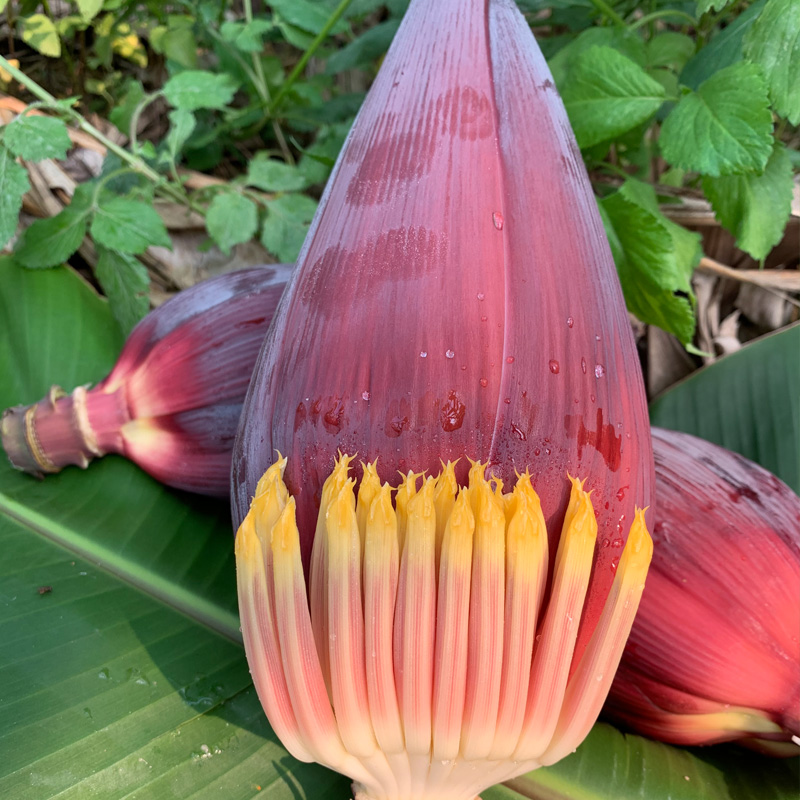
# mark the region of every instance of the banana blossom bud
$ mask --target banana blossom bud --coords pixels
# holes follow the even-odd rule
[[[414,0],[344,146],[261,354],[246,398],[234,453],[232,487],[242,624],[248,656],[268,717],[288,748],[299,758],[317,760],[351,775],[364,798],[474,797],[482,787],[570,752],[590,729],[617,664],[644,575],[622,565],[650,559],[642,509],[650,500],[652,457],[643,387],[624,302],[584,167],[549,72],[525,21],[511,0]],[[358,491],[337,452],[357,454],[394,484],[397,472],[406,476],[396,490],[362,474]],[[516,571],[517,525],[539,531],[521,576]],[[519,519],[504,512],[528,498],[527,482],[538,499]]]
[[[689,435],[653,428],[656,476],[657,520],[654,527],[655,554],[640,609],[605,709],[609,716],[652,738],[690,745],[736,740],[775,755],[800,755],[800,498],[787,486],[763,468],[730,451]]]
[[[67,465],[86,467],[93,458],[114,452],[128,457],[164,484],[189,491],[220,496],[228,496],[231,453],[245,392],[266,328],[273,316],[292,268],[289,264],[243,270],[213,278],[184,291],[146,316],[132,331],[111,373],[95,388],[79,387],[69,394],[54,386],[47,397],[35,404],[6,409],[0,423],[3,445],[13,466],[36,475],[58,472]]]

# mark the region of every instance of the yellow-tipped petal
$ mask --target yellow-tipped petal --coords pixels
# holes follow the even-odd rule
[[[280,472],[273,468],[278,465],[273,465],[258,484],[262,491],[253,499],[250,512],[253,516],[255,530],[267,558],[269,558],[269,551],[273,528],[287,504],[289,497],[288,491],[280,476]],[[267,481],[267,477],[271,472],[271,480]]]
[[[468,489],[461,489],[446,524],[443,538],[439,572],[435,651],[435,668],[433,694],[433,758],[440,761],[455,760],[459,754],[466,688],[470,597],[472,569],[473,538],[475,523],[471,509]]]
[[[368,695],[373,726],[378,743],[385,753],[394,754],[403,752],[405,745],[395,685],[393,658],[393,632],[400,559],[397,535],[397,518],[391,502],[391,488],[385,483],[370,506],[366,522],[366,535],[364,551],[364,595],[366,668]]]
[[[465,759],[483,759],[487,757],[494,740],[499,700],[503,654],[505,583],[505,516],[503,503],[492,490],[488,482],[476,474],[474,488],[471,482],[471,494],[477,498],[476,507],[470,604],[467,685],[462,736],[462,753]]]
[[[436,517],[436,560],[437,572],[439,567],[442,543],[446,525],[454,506],[458,487],[455,472],[455,462],[448,461],[437,478],[434,493],[434,502]]]
[[[370,717],[365,670],[364,629],[361,587],[361,541],[355,509],[354,480],[346,481],[340,492],[332,500],[326,513],[326,524],[328,560],[328,642],[333,704],[342,741],[349,752],[359,757],[370,757],[377,748]]]
[[[356,506],[356,512],[361,542],[362,550],[365,543],[367,518],[371,504],[380,491],[381,487],[381,482],[377,470],[376,463],[372,462],[365,464],[362,461],[362,478],[358,493],[358,498]]]
[[[267,578],[261,542],[256,532],[254,513],[251,509],[237,532],[235,547],[239,606],[245,650],[254,684],[260,701],[265,710],[276,733],[292,755],[302,761],[313,761],[315,757],[305,746],[293,710],[283,670],[277,630]]]
[[[513,754],[522,728],[530,678],[533,642],[548,570],[548,550],[547,531],[539,500],[531,486],[528,473],[519,477],[512,495],[514,514],[508,525],[506,556],[505,634],[500,698],[495,737],[490,755],[490,759],[509,759]]]
[[[554,763],[572,751],[585,738],[597,717],[608,693],[638,608],[652,556],[653,546],[645,521],[645,511],[638,509],[619,563],[611,590],[589,644],[568,684],[561,713],[552,742],[541,758],[544,765]]]
[[[431,738],[431,710],[436,603],[435,588],[435,511],[433,501],[434,479],[430,478],[424,482],[421,490],[409,499],[407,509],[407,527],[402,554],[396,613],[394,659],[398,698],[405,733],[406,749],[411,755],[429,753]]]
[[[583,490],[581,481],[571,478],[572,490],[556,557],[550,600],[543,624],[537,636],[528,699],[522,733],[515,754],[517,760],[538,759],[550,744],[560,713],[592,565],[597,529],[597,524],[589,494]]]
[[[409,471],[408,475],[402,476],[402,480],[397,490],[395,499],[398,528],[398,537],[400,552],[402,553],[404,546],[408,517],[408,507],[410,500],[417,494],[417,481],[423,474]]]
[[[279,459],[267,469],[264,474],[258,482],[254,497],[259,497],[265,491],[267,486],[275,480],[279,480],[283,484],[283,477],[287,462],[287,458],[283,457],[278,453]]]

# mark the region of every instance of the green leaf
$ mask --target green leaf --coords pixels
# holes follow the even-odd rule
[[[747,59],[761,66],[765,76],[771,99],[777,112],[795,126],[800,124],[800,31],[800,0],[770,0],[744,37],[744,51]]]
[[[98,201],[90,229],[92,237],[100,244],[125,253],[138,254],[142,253],[151,245],[171,247],[171,241],[163,222],[152,206],[146,203],[108,194],[102,194]]]
[[[195,129],[196,123],[196,119],[192,113],[183,109],[175,109],[169,112],[168,117],[170,124],[170,128],[166,138],[167,148],[174,162],[176,160],[184,145]]]
[[[193,30],[195,22],[193,17],[186,15],[169,14],[167,25],[157,26],[150,31],[149,42],[154,51],[164,55],[170,60],[188,69],[196,69],[198,60],[197,56],[198,46]]]
[[[394,19],[389,19],[368,29],[355,39],[342,48],[335,51],[328,59],[326,66],[326,73],[332,75],[347,70],[369,65],[387,51],[400,24],[400,20]]]
[[[696,3],[698,17],[705,13],[713,10],[716,11],[721,11],[733,2],[733,0],[698,0],[697,5]]]
[[[125,335],[129,334],[133,328],[149,311],[149,292],[150,281],[148,273],[143,264],[133,256],[98,246],[98,261],[95,267],[95,275],[108,300],[114,317]]]
[[[91,21],[100,11],[103,7],[103,0],[76,0],[79,11],[84,21]]]
[[[636,736],[623,734],[601,722],[595,726],[576,752],[551,767],[541,768],[480,794],[484,800],[519,800],[520,795],[535,800],[667,800],[790,800],[795,797],[798,778],[797,759],[769,759],[730,745],[686,750]]]
[[[647,44],[647,66],[651,68],[662,67],[670,67],[679,73],[695,51],[695,42],[690,36],[672,31],[667,31],[655,35]]]
[[[746,32],[758,17],[768,0],[757,0],[721,30],[714,32],[709,40],[687,63],[681,73],[681,83],[695,90],[707,79],[717,72],[743,59],[742,44]]]
[[[661,85],[648,76],[644,70],[632,61],[609,47],[592,47],[577,56],[569,73],[569,80],[562,90],[562,97],[580,147],[586,148],[615,137],[645,121],[657,111],[664,99],[664,90]]]
[[[329,175],[344,142],[352,123],[347,123],[321,127],[314,141],[309,147],[305,149],[298,163],[298,169],[305,177],[308,185],[316,184],[325,182]]]
[[[27,171],[15,161],[14,157],[7,148],[0,144],[0,247],[4,247],[15,233],[17,228],[23,197],[30,187]]]
[[[39,52],[46,56],[57,58],[61,56],[61,44],[55,24],[44,14],[34,14],[20,20],[21,26],[21,33],[23,41]]]
[[[143,86],[140,81],[130,79],[126,84],[125,93],[120,101],[117,102],[110,112],[109,117],[110,120],[122,133],[129,134],[131,122],[136,109],[145,97],[145,91]]]
[[[690,344],[694,333],[694,298],[690,278],[701,254],[699,237],[668,220],[659,210],[651,186],[629,179],[619,191],[600,201],[599,205],[627,305],[630,311],[644,322],[656,325],[674,334],[684,344]]]
[[[211,109],[222,109],[231,102],[237,88],[235,80],[228,73],[218,74],[203,70],[186,70],[169,79],[165,84],[163,90],[168,102],[175,107],[187,111],[194,111],[202,108]]]
[[[275,159],[269,158],[266,153],[261,152],[256,154],[248,166],[246,184],[257,187],[265,191],[295,191],[305,189],[308,185],[307,179],[297,167]]]
[[[651,420],[654,425],[688,432],[731,449],[760,464],[777,475],[796,492],[800,493],[800,345],[800,322],[789,328],[761,338],[744,346],[741,350],[697,371],[662,395],[651,404]]]
[[[331,13],[317,3],[307,0],[271,0],[270,5],[274,12],[279,13],[282,18],[292,26],[311,34],[319,34],[326,24]],[[348,25],[340,19],[332,29],[331,33],[335,34],[347,31]]]
[[[597,46],[611,47],[644,69],[647,63],[645,45],[640,35],[620,26],[611,26],[607,27],[592,27],[585,30],[558,51],[548,62],[556,85],[562,93],[568,83],[569,73],[578,56],[590,48]]]
[[[317,203],[306,195],[296,194],[286,194],[267,203],[267,213],[262,227],[261,240],[262,244],[281,261],[294,261],[299,253],[311,222],[316,211]]]
[[[227,254],[234,245],[252,240],[257,230],[258,224],[258,212],[256,204],[237,192],[222,192],[216,195],[209,206],[206,217],[206,224],[209,235],[214,239],[222,251]]]
[[[760,175],[753,174],[715,178],[705,177],[702,182],[703,190],[710,201],[719,222],[736,237],[737,246],[749,253],[755,260],[762,260],[781,239],[790,215],[793,190],[793,176],[792,165],[785,148],[780,142],[776,142],[764,172]]]
[[[90,182],[77,185],[70,205],[55,216],[34,222],[24,231],[15,249],[15,257],[23,265],[30,268],[54,267],[65,262],[80,246],[86,233],[88,215],[90,213],[94,187]]]
[[[17,117],[5,127],[3,141],[14,154],[26,160],[37,161],[50,158],[63,159],[72,145],[65,123],[61,120],[51,117],[26,114]]]
[[[749,64],[739,63],[723,69],[704,82],[697,91],[686,94],[669,114],[664,122],[659,140],[664,158],[675,166],[715,177],[752,171],[759,172],[764,169],[772,148],[772,120],[765,83],[757,67]]]
[[[220,32],[222,37],[242,52],[259,53],[264,49],[263,36],[274,27],[271,19],[255,19],[249,22],[226,21],[221,25]]]

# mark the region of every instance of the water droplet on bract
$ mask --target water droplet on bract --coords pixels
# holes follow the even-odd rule
[[[420,354],[419,354],[421,358],[426,358],[428,354],[427,353],[426,351],[420,351]]]
[[[560,366],[558,362],[554,360],[549,360],[549,368],[552,374],[558,374],[560,370]]]
[[[462,365],[461,368],[462,371],[464,371],[468,368],[467,367],[466,365]]]
[[[445,352],[446,358],[451,359],[453,359],[455,355],[455,352],[451,349],[449,349]]]
[[[591,394],[593,395],[590,395],[590,399],[592,403],[594,403],[596,399],[595,395]]]
[[[506,397],[505,399],[504,397],[504,403],[508,405],[509,404],[511,403],[511,399],[510,397]]]
[[[545,451],[546,455],[550,455],[551,453],[551,449],[549,448],[545,448]]]
[[[494,225],[497,230],[502,230],[504,226],[504,218],[501,212],[493,212],[493,221]]]
[[[512,356],[508,356],[506,359],[506,363],[511,364],[513,364],[515,360],[516,359]]]
[[[479,382],[481,386],[481,387],[486,388],[488,385],[488,380],[485,378],[481,378]]]
[[[623,539],[619,538],[616,539],[612,541],[612,546],[615,547],[622,547],[624,543]]]
[[[617,568],[619,563],[619,557],[614,557],[611,562],[611,570],[615,572]]]
[[[535,456],[539,456],[541,452],[540,448],[535,448],[534,453]]]
[[[596,680],[599,682],[601,682],[603,678],[603,674],[599,674],[596,676]]]
[[[569,328],[573,328],[574,324],[574,320],[571,316],[567,318],[567,325]]]
[[[586,374],[587,370],[587,366],[585,358],[581,358],[581,367],[583,374]]]
[[[511,423],[511,431],[519,440],[523,441],[527,441],[527,433],[514,423]]]
[[[485,299],[485,295],[483,292],[479,292],[478,294],[477,292],[477,298],[479,301],[483,301]]]
[[[361,396],[363,400],[367,401],[370,399],[370,395],[369,391],[363,391]]]
[[[481,320],[482,322],[486,322],[488,319],[488,317],[484,315],[485,316],[481,316]]]
[[[616,493],[616,497],[620,502],[624,499],[626,488],[627,490],[628,486],[625,486],[620,488],[618,492]]]
[[[596,334],[595,337],[596,341],[601,341],[601,336],[598,334]]]
[[[605,372],[605,369],[603,365],[599,364],[598,363],[595,367],[595,374],[596,378],[600,378],[604,376]]]
[[[607,547],[610,546],[610,541],[608,538],[604,538],[602,541],[602,545],[603,547]]]

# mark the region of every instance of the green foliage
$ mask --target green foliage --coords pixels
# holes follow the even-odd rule
[[[207,228],[209,233],[218,244],[223,252],[228,253],[232,246],[250,240],[256,233],[258,226],[258,212],[256,204],[241,194],[234,192],[224,192],[216,195],[208,208],[207,217]]]
[[[63,159],[70,148],[71,142],[65,124],[61,120],[45,116],[21,115],[16,118],[6,127],[3,140],[6,146],[15,155],[27,160],[37,161],[49,158]]]
[[[5,147],[0,144],[0,240],[4,246],[13,235],[17,228],[18,216],[22,206],[22,197],[30,187],[27,171],[16,162],[12,153]]]
[[[263,223],[261,241],[265,248],[276,255],[280,261],[294,261],[299,253],[306,235],[308,225],[311,221],[316,210],[317,203],[309,197],[299,194],[286,194],[268,203],[266,216]]]
[[[178,109],[191,112],[200,109],[220,109],[230,103],[236,90],[236,81],[229,74],[216,74],[203,70],[187,70],[176,75],[166,82],[162,91],[169,103]]]
[[[142,202],[120,197],[115,197],[101,193],[96,200],[91,228],[91,233],[95,241],[108,248],[131,254],[141,254],[151,245],[170,247],[171,242],[161,219],[152,206]]]
[[[95,270],[96,277],[109,302],[113,314],[123,334],[127,335],[132,329],[149,311],[149,276],[143,264],[133,256],[99,245],[98,250],[98,260]]]
[[[714,177],[763,170],[772,149],[772,119],[765,85],[759,69],[752,64],[740,63],[725,68],[702,83],[696,92],[688,91],[665,120],[661,133],[660,144],[665,159],[675,166]]]

